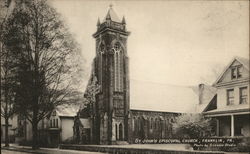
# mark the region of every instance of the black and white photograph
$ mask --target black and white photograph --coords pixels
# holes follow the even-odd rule
[[[250,147],[249,58],[249,0],[88,0],[0,0],[0,56],[1,78],[0,82],[1,118],[1,154],[24,154],[28,153],[47,154],[202,154],[246,154],[250,153]]]

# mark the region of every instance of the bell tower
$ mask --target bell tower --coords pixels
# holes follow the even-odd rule
[[[98,144],[116,144],[122,141],[128,141],[129,105],[129,73],[128,64],[127,43],[127,39],[130,33],[126,29],[126,22],[124,16],[121,21],[114,11],[111,5],[106,16],[102,22],[98,18],[97,27],[97,31],[93,35],[96,41],[96,56],[94,60],[94,69],[97,80],[100,87],[100,92],[96,96],[96,101],[93,107],[92,123],[93,127],[91,133],[94,141]]]

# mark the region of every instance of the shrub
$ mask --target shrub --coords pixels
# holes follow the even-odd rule
[[[212,119],[208,118],[206,118],[200,114],[183,114],[176,119],[176,123],[173,124],[173,127],[175,131],[175,136],[179,137],[180,138],[194,138],[209,137],[213,135],[214,133],[213,129],[214,127],[214,122]]]

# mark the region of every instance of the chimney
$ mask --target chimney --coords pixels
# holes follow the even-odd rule
[[[204,88],[204,84],[202,83],[198,85],[199,90],[198,88],[199,92],[199,104],[202,104],[203,102]]]

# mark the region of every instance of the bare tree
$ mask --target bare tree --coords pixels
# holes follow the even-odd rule
[[[8,51],[5,50],[3,46],[2,47],[2,51],[0,55],[1,61],[1,115],[5,120],[5,146],[8,147],[9,145],[9,123],[9,119],[13,116],[15,112],[14,108],[16,107],[14,105],[15,101],[15,87],[16,83],[15,76],[15,71],[11,65],[11,60],[13,60],[9,54]]]
[[[14,78],[15,80],[15,70],[13,66],[11,65],[13,59],[10,52],[6,50],[5,46],[3,42],[3,37],[5,33],[6,21],[10,13],[9,2],[0,1],[0,15],[1,13],[0,20],[0,65],[1,71],[0,88],[0,92],[1,112],[1,117],[3,117],[5,121],[5,146],[9,148],[9,119],[14,115],[15,111],[14,109],[15,95],[14,85],[16,84]]]
[[[9,19],[8,22],[7,32],[5,36],[5,45],[15,58],[14,65],[18,71],[17,79],[18,83],[16,90],[16,106],[18,111],[22,111],[18,114],[23,114],[32,125],[33,141],[32,149],[38,149],[38,123],[46,116],[57,106],[69,102],[68,96],[71,96],[72,88],[75,88],[71,85],[74,74],[79,71],[78,63],[81,56],[80,51],[65,25],[63,23],[58,13],[52,7],[47,4],[45,0],[35,0],[33,1],[25,1],[22,6],[14,9],[13,13]]]

